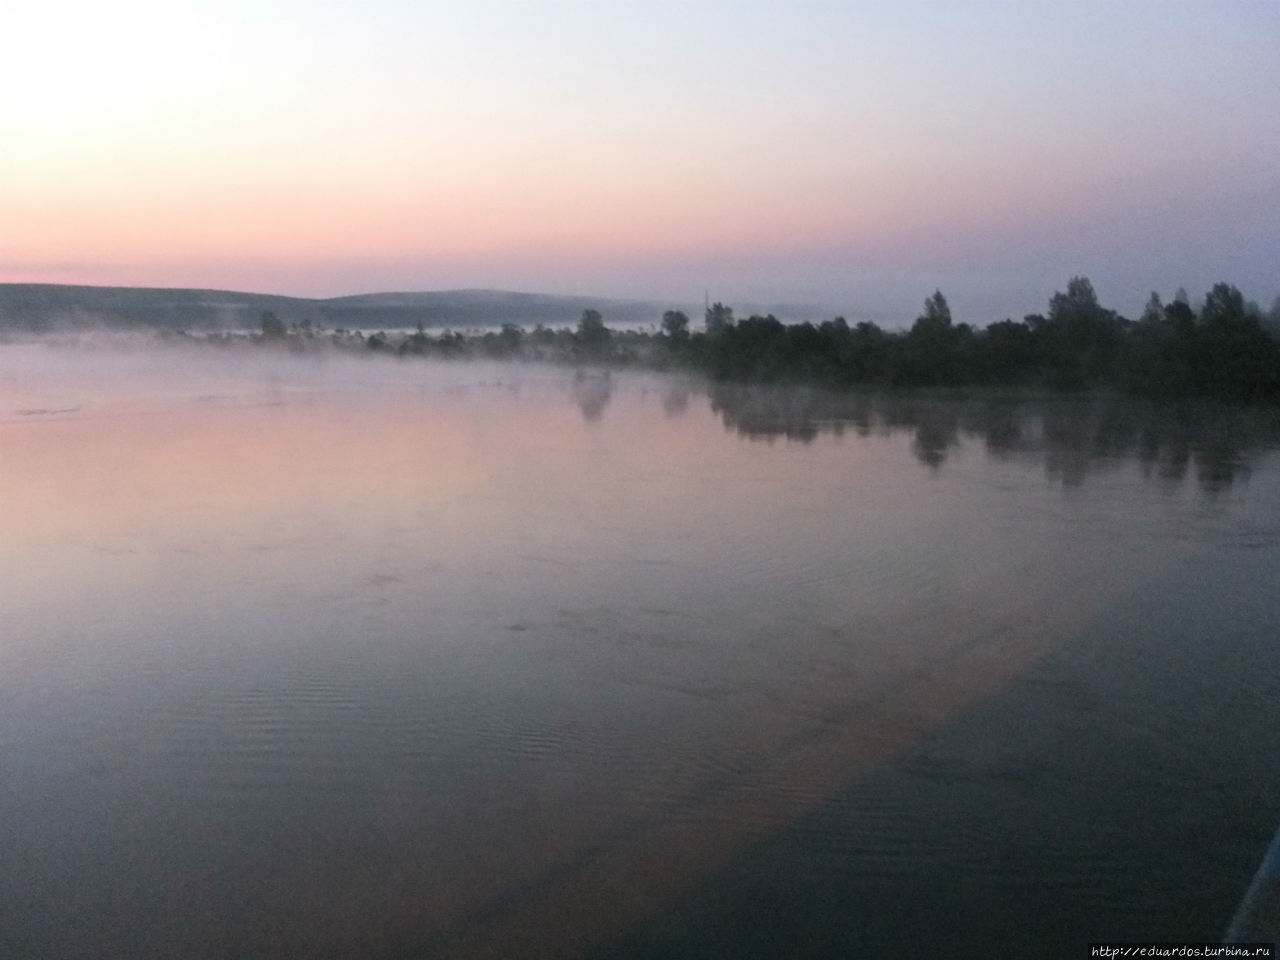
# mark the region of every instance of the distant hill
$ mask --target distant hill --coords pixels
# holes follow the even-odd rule
[[[228,330],[257,328],[263,311],[272,311],[287,324],[308,322],[332,329],[392,329],[416,327],[419,323],[430,327],[541,323],[553,327],[574,325],[587,307],[601,311],[607,323],[658,323],[664,310],[673,307],[653,302],[484,290],[380,293],[323,299],[299,298],[218,290],[81,286],[49,284],[0,284],[0,330],[37,332],[57,330],[92,329]]]
[[[325,326],[366,328],[429,326],[498,324],[503,323],[532,324],[542,323],[548,326],[570,326],[577,323],[585,309],[598,309],[608,321],[623,323],[660,322],[663,311],[672,307],[645,301],[607,299],[582,296],[563,296],[488,290],[451,290],[432,292],[378,293],[314,301]]]

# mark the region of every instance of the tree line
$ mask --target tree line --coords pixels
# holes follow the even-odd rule
[[[851,326],[841,318],[819,324],[784,325],[773,316],[753,316],[735,323],[730,309],[716,303],[707,312],[704,335],[680,339],[677,320],[668,333],[693,360],[719,378],[756,380],[815,379],[841,385],[916,387],[1015,386],[1074,390],[1104,388],[1149,395],[1172,396],[1196,395],[1244,401],[1280,399],[1280,309],[1267,316],[1228,283],[1215,284],[1196,311],[1182,291],[1167,305],[1154,292],[1139,319],[1132,321],[1101,305],[1088,278],[1076,277],[1050,299],[1047,312],[998,322],[981,329],[953,321],[945,296],[937,291],[925,300],[923,310],[907,331],[887,331],[868,321]]]
[[[507,323],[499,331],[467,336],[448,332],[432,337],[422,329],[402,337],[335,334],[333,339],[403,355],[488,356],[678,367],[702,371],[721,381],[804,381],[844,387],[1025,387],[1070,390],[1107,389],[1153,396],[1201,396],[1248,402],[1280,400],[1280,299],[1267,315],[1229,283],[1215,284],[1197,310],[1182,290],[1167,304],[1154,292],[1140,317],[1132,321],[1101,305],[1088,278],[1076,277],[1050,298],[1046,312],[978,327],[954,322],[945,295],[935,290],[909,328],[896,332],[866,321],[850,325],[841,317],[819,323],[786,324],[772,315],[736,319],[732,308],[717,302],[706,309],[702,330],[695,331],[684,311],[666,311],[658,333],[610,330],[598,310],[584,310],[576,329],[523,328]],[[285,340],[290,334],[274,316],[263,316],[262,339]]]

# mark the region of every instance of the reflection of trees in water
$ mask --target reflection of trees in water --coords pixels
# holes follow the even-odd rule
[[[848,427],[863,436],[873,429],[872,398],[864,395],[841,395],[815,388],[797,387],[792,388],[718,384],[710,387],[710,400],[713,411],[720,414],[727,428],[754,439],[774,440],[779,437],[810,443],[820,432],[831,432],[840,437]],[[833,404],[837,396],[842,402],[838,408]]]
[[[687,385],[675,384],[663,393],[663,408],[667,416],[673,418],[681,415],[687,410],[691,391]]]
[[[941,469],[951,452],[966,440],[980,440],[991,459],[1040,462],[1051,477],[1068,486],[1080,485],[1093,476],[1138,463],[1144,475],[1177,485],[1192,471],[1205,492],[1219,492],[1249,474],[1251,461],[1267,448],[1280,444],[1280,411],[1201,404],[1161,404],[1117,398],[1025,400],[975,399],[952,400],[905,395],[848,394],[809,387],[753,386],[717,384],[709,388],[712,409],[721,416],[726,428],[748,437],[770,440],[780,437],[807,443],[824,433],[842,437],[847,429],[859,436],[912,431],[914,455],[932,469]]]
[[[600,419],[613,394],[614,383],[608,370],[597,373],[586,373],[580,370],[575,376],[572,389],[573,397],[586,421],[593,422]]]
[[[1091,476],[1136,461],[1145,475],[1177,486],[1194,467],[1195,477],[1205,492],[1217,492],[1250,475],[1250,461],[1280,437],[1280,421],[1275,412],[1204,405],[1168,405],[1113,400],[1046,403],[1034,410],[1045,427],[1042,442],[1028,451],[1042,453],[1047,471],[1067,485],[1079,485]]]
[[[934,469],[941,467],[954,447],[959,446],[960,421],[956,411],[952,406],[940,403],[904,403],[887,412],[887,422],[891,429],[914,431],[913,451],[921,462]]]

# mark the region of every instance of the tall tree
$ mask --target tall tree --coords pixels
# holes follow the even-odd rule
[[[914,323],[906,338],[900,377],[906,382],[928,385],[948,384],[958,382],[957,331],[953,326],[950,308],[942,293],[936,289],[924,302],[924,310]]]
[[[950,329],[952,325],[952,314],[948,303],[941,291],[935,289],[934,293],[925,300],[923,313],[916,319],[916,326],[928,331],[940,331]]]
[[[1152,291],[1141,316],[1141,321],[1145,324],[1156,324],[1162,321],[1165,317],[1165,311],[1162,301],[1158,292]]]
[[[662,321],[662,330],[672,342],[682,342],[689,339],[689,317],[681,311],[669,310],[664,313]]]
[[[1091,282],[1084,276],[1074,276],[1068,283],[1066,292],[1056,292],[1050,300],[1047,320],[1039,331],[1044,358],[1054,380],[1061,386],[1079,387],[1106,377],[1116,358],[1121,337],[1120,325],[1117,315],[1101,306]]]
[[[1201,322],[1207,326],[1212,325],[1224,326],[1237,324],[1245,320],[1247,315],[1245,303],[1242,293],[1234,286],[1226,283],[1217,283],[1208,293],[1201,311]]]
[[[1094,289],[1088,278],[1083,276],[1074,276],[1069,280],[1066,293],[1058,292],[1053,295],[1050,301],[1048,318],[1050,322],[1093,321],[1103,312]]]
[[[577,331],[577,338],[579,343],[586,351],[594,353],[601,352],[607,344],[609,339],[609,332],[600,313],[593,309],[587,309],[582,312]]]
[[[717,301],[705,310],[705,328],[708,335],[717,336],[722,334],[734,325],[733,309]]]

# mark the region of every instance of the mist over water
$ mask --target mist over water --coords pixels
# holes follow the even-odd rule
[[[1081,952],[1089,939],[1216,939],[1280,817],[1271,717],[1280,669],[1272,576],[1280,550],[1280,423],[1261,411],[1076,399],[1030,401],[860,396],[797,388],[747,389],[640,372],[343,357],[306,361],[270,352],[9,343],[0,352],[0,953],[15,956],[680,956],[876,954],[923,920],[963,957],[1037,938],[1047,953]]]

